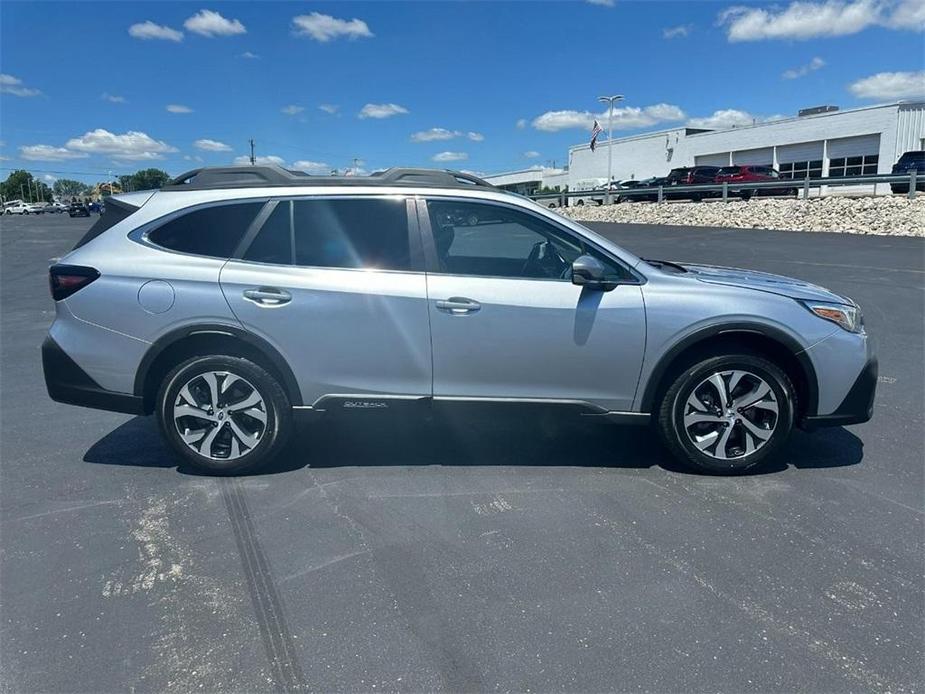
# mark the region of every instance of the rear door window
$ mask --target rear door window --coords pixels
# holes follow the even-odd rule
[[[221,258],[227,258],[231,256],[246,231],[264,205],[263,201],[258,202],[228,203],[197,209],[181,215],[167,222],[148,234],[149,241],[166,249],[184,253]]]
[[[295,263],[301,266],[376,269],[407,271],[411,269],[411,259],[406,201],[401,198],[369,198],[296,200],[293,204],[293,220]]]

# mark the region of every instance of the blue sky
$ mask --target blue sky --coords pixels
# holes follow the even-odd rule
[[[608,92],[627,95],[617,120],[620,135],[686,124],[719,127],[795,113],[801,107],[827,103],[848,107],[925,96],[925,0],[807,0],[795,3],[600,0],[565,2],[327,2],[93,3],[5,2],[0,5],[2,76],[0,80],[0,175],[20,166],[42,175],[96,180],[102,172],[127,173],[153,165],[175,173],[204,164],[226,164],[248,153],[248,138],[256,139],[257,153],[316,173],[349,167],[357,157],[367,171],[394,165],[443,166],[491,173],[566,160],[568,146],[585,141],[591,120],[601,112],[595,97]]]

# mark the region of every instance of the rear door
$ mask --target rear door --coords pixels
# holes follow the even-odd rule
[[[290,365],[300,386],[304,405],[311,405],[326,395],[364,395],[388,397],[428,397],[431,391],[431,361],[425,274],[412,248],[407,200],[397,196],[344,196],[303,198],[271,202],[260,229],[252,229],[236,255],[221,271],[221,285],[229,303],[242,324],[274,345]],[[419,248],[419,237],[415,229],[415,248]]]
[[[639,280],[630,270],[566,228],[554,224],[546,218],[511,205],[449,198],[430,198],[421,213],[428,267],[427,277],[433,348],[434,399],[564,400],[586,402],[610,410],[630,410],[635,393],[645,344],[645,316]],[[571,283],[571,262],[584,252],[598,257],[620,283],[611,291],[584,289]]]

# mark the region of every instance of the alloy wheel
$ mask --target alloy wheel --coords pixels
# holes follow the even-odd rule
[[[724,370],[713,374],[702,380],[690,393],[683,407],[683,428],[690,441],[702,453],[715,459],[726,460],[741,458],[751,455],[766,445],[777,428],[779,409],[774,389],[761,377],[747,370]]]
[[[266,432],[268,415],[266,405],[260,392],[247,380],[227,371],[209,371],[193,377],[180,389],[174,402],[172,416],[178,433],[182,441],[197,454],[215,460],[231,460],[240,458],[255,450]]]

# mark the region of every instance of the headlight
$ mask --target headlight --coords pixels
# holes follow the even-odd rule
[[[812,312],[819,317],[837,324],[844,329],[853,333],[859,333],[863,331],[863,319],[859,307],[840,304],[814,303],[804,302],[804,305]]]

